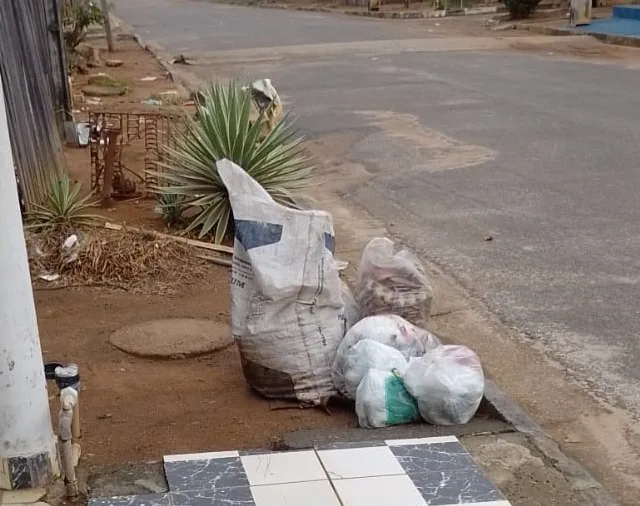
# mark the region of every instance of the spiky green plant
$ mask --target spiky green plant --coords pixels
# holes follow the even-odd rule
[[[184,211],[184,197],[175,194],[165,193],[157,193],[156,197],[158,205],[157,207],[157,211],[168,226],[173,226],[179,224],[182,219],[182,214]]]
[[[88,209],[95,204],[91,195],[81,196],[81,183],[77,182],[72,185],[68,175],[64,175],[50,183],[47,193],[46,200],[43,204],[35,204],[32,211],[27,214],[27,223],[30,228],[44,228],[65,225],[86,225],[94,223],[102,218],[97,215],[89,213]]]
[[[240,166],[260,184],[279,203],[295,208],[294,192],[307,185],[313,168],[310,158],[305,154],[302,137],[297,136],[288,116],[283,117],[266,136],[261,135],[261,118],[251,121],[252,104],[251,91],[243,88],[236,82],[225,85],[218,83],[205,90],[197,104],[197,119],[187,118],[185,130],[176,134],[174,147],[166,147],[167,162],[159,164],[165,171],[154,173],[167,185],[154,188],[157,193],[179,195],[183,197],[185,207],[199,209],[187,227],[187,231],[198,230],[200,239],[213,233],[215,242],[220,243],[226,234],[232,215],[227,191],[217,171],[216,162],[226,158]]]

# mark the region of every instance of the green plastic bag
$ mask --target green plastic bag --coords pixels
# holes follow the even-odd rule
[[[405,388],[403,381],[397,372],[370,369],[363,378],[356,392],[356,409],[360,426],[367,428],[375,428],[410,423],[420,419],[417,403]]]

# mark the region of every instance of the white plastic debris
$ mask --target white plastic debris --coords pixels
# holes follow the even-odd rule
[[[376,238],[371,241],[364,250],[358,272],[358,280],[354,294],[361,311],[361,317],[383,314],[396,314],[416,325],[423,325],[428,321],[433,295],[433,289],[422,264],[418,258],[406,249],[394,254],[394,242],[385,238]]]
[[[246,381],[257,391],[267,397],[289,399],[317,405],[336,393],[331,376],[331,364],[344,333],[343,304],[339,275],[334,262],[333,247],[335,240],[331,217],[327,212],[312,210],[294,210],[276,203],[266,191],[240,167],[227,160],[217,162],[218,172],[227,189],[235,222],[235,237],[231,284],[232,312],[232,331],[238,347]]]
[[[61,250],[62,264],[66,265],[77,261],[81,247],[81,242],[79,237],[77,234],[73,234],[67,237],[61,246]]]
[[[346,354],[355,344],[365,339],[370,339],[386,345],[396,349],[407,359],[414,357],[421,357],[427,351],[439,346],[440,342],[437,337],[425,330],[415,326],[398,316],[394,315],[377,315],[360,320],[348,330],[338,348],[332,368],[332,377],[338,391],[346,396],[346,387],[344,377]]]
[[[253,105],[251,118],[253,122],[260,119],[262,123],[262,136],[267,135],[275,126],[283,116],[284,112],[283,106],[280,98],[270,79],[267,78],[254,81],[251,86],[252,101]]]
[[[48,282],[52,282],[57,280],[60,278],[60,274],[54,273],[47,273],[43,274],[40,274],[38,277],[43,280]]]
[[[463,346],[447,345],[441,346],[419,358],[411,360],[404,376],[404,383],[410,394],[417,400],[420,413],[423,419],[430,423],[440,425],[452,425],[468,423],[476,413],[484,393],[485,381],[482,366],[478,357],[472,350]]]
[[[78,244],[78,237],[75,233],[66,238],[62,245],[62,249],[69,250]]]
[[[356,410],[360,427],[375,428],[409,423],[419,420],[420,416],[416,402],[406,389],[400,376],[397,372],[385,371],[370,368],[361,381],[356,393]]]
[[[401,352],[391,347],[373,340],[366,339],[357,343],[346,352],[344,370],[345,386],[345,393],[348,398],[356,399],[356,391],[362,379],[369,369],[375,369],[390,372],[395,369],[399,374],[403,375],[408,365],[407,361]]]

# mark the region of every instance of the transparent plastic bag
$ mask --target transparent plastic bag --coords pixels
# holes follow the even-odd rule
[[[373,340],[396,349],[407,359],[414,357],[420,357],[430,350],[442,344],[436,336],[423,329],[419,328],[400,317],[395,315],[378,315],[361,319],[351,328],[346,333],[338,348],[332,367],[332,377],[336,387],[343,395],[347,395],[344,374],[346,353],[357,343],[366,339]]]
[[[431,351],[422,357],[411,360],[404,376],[404,383],[410,394],[417,400],[420,413],[425,421],[438,425],[452,425],[468,423],[474,416],[483,397],[485,384],[482,366],[478,357],[472,350],[463,346],[445,345]]]
[[[402,379],[396,371],[383,371],[370,368],[361,381],[356,393],[356,410],[360,426],[366,428],[375,428],[410,423],[420,419],[417,405],[415,400],[409,393],[405,387]]]
[[[355,291],[355,298],[360,310],[360,316],[365,317],[380,314],[396,314],[417,325],[425,325],[429,318],[433,294],[432,286],[419,259],[406,249],[394,254],[394,242],[386,238],[375,238],[368,244],[363,253],[358,272],[358,280]]]
[[[342,314],[344,320],[345,330],[345,334],[359,319],[359,309],[352,293],[348,285],[343,281],[341,281],[341,293],[344,306],[344,310]]]
[[[356,391],[362,379],[369,369],[376,369],[388,372],[395,369],[402,375],[409,364],[401,352],[391,347],[373,340],[365,339],[357,343],[347,351],[345,358],[344,372],[345,384],[345,392],[346,396],[352,399],[356,399]]]

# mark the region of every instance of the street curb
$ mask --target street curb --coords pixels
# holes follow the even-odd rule
[[[488,405],[495,410],[495,414],[514,427],[516,431],[525,435],[529,441],[555,468],[572,482],[574,489],[581,493],[590,506],[614,506],[618,504],[605,489],[581,464],[564,454],[557,443],[546,432],[491,380],[487,379],[485,387],[485,399]]]
[[[180,95],[191,96],[194,90],[198,90],[203,86],[205,82],[193,73],[189,71],[181,69],[176,69],[172,62],[173,56],[155,41],[146,41],[137,33],[133,27],[111,12],[110,15],[112,25],[119,27],[124,33],[132,37],[143,49],[147,51],[156,59],[169,75],[178,88]]]
[[[546,432],[491,380],[486,379],[484,401],[489,411],[493,411],[496,417],[513,426],[516,431],[525,435],[530,443],[562,474],[573,483],[574,489],[580,492],[589,503],[584,506],[617,506],[617,504],[601,484],[580,464],[563,453],[559,446]],[[161,45],[155,42],[144,43],[141,38],[132,27],[116,16],[112,15],[118,25],[128,29],[135,39],[141,46],[152,54],[169,73],[175,81],[179,80],[190,94],[196,94],[206,82],[190,72],[176,71],[170,59],[166,57],[168,53]]]
[[[640,37],[634,37],[619,35],[614,35],[590,32],[569,28],[565,28],[559,27],[523,24],[520,24],[516,26],[520,29],[527,30],[531,32],[544,35],[563,36],[588,35],[608,44],[631,47],[640,47]]]
[[[310,12],[330,13],[384,19],[408,20],[417,19],[434,19],[446,17],[468,16],[475,15],[493,14],[503,12],[504,8],[500,6],[470,8],[450,9],[427,11],[367,11],[347,9],[333,9],[325,7],[303,6],[264,3],[250,4],[243,2],[235,2],[231,0],[223,3],[242,6],[269,9],[290,10]]]

